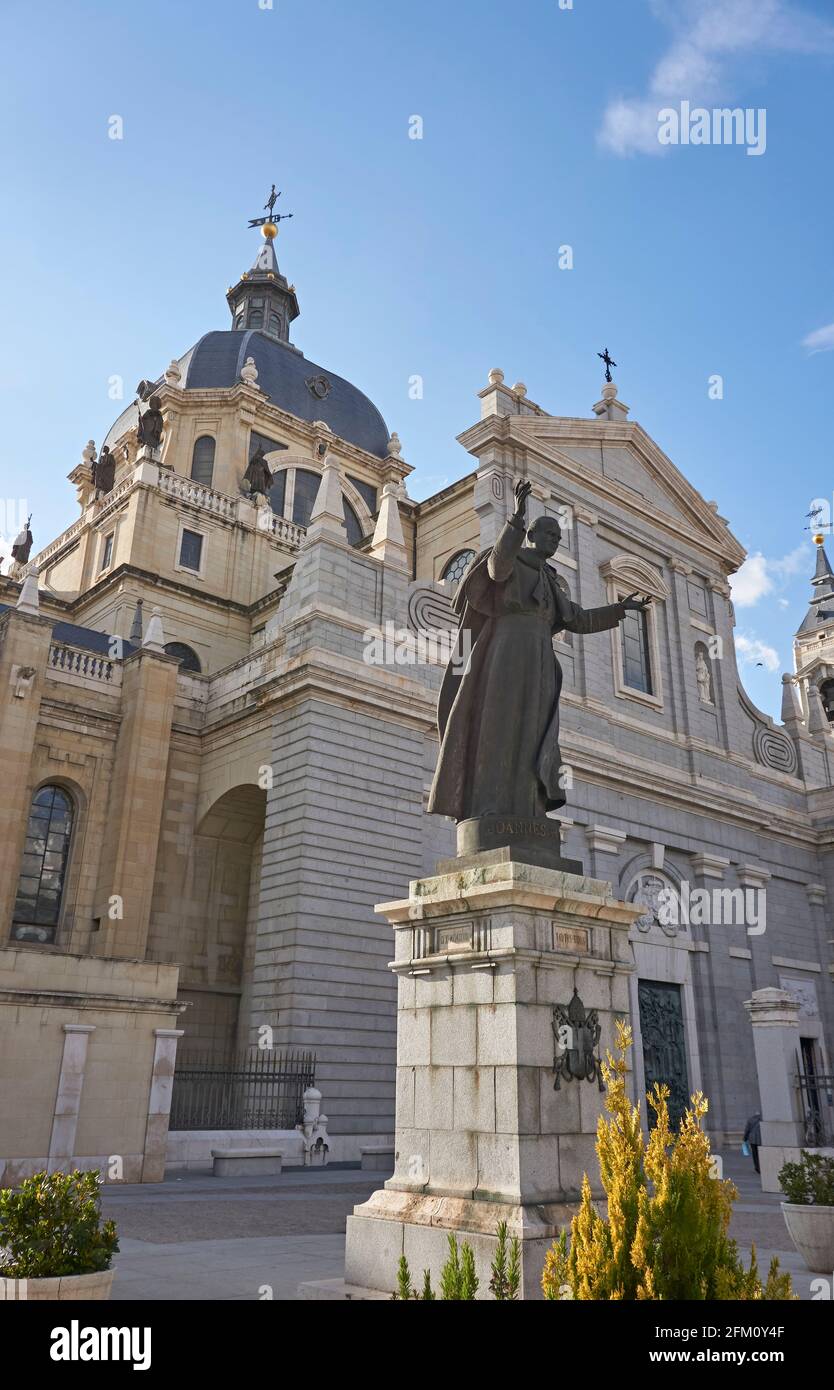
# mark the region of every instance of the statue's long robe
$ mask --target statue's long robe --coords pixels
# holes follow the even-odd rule
[[[258,493],[268,496],[274,478],[265,457],[261,452],[256,452],[250,461],[244,475],[244,480],[248,482],[253,495]]]
[[[524,547],[525,528],[512,517],[505,525],[494,547],[475,557],[455,594],[454,607],[460,618],[461,641],[457,650],[470,654],[463,668],[451,661],[444,678],[438,708],[440,752],[427,810],[460,820],[492,814],[525,817],[541,816],[565,804],[559,736],[559,699],[563,676],[552,646],[553,635],[564,630],[584,635],[614,628],[626,615],[622,603],[586,610],[572,602],[558,575],[532,548]]]
[[[106,494],[112,490],[114,485],[116,460],[112,452],[103,453],[93,466],[93,480],[96,491]]]

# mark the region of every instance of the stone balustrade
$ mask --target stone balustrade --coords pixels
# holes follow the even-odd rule
[[[271,534],[277,541],[291,549],[298,549],[306,534],[306,528],[295,524],[273,513],[271,520]]]
[[[240,521],[250,525],[251,509],[246,498],[230,496],[168,470],[159,469],[157,486],[164,495],[183,502],[231,522]],[[306,529],[270,512],[265,508],[258,512],[256,527],[286,549],[296,551],[305,537]],[[25,577],[34,567],[41,573],[43,568],[82,533],[89,519],[86,513],[32,559],[21,571],[20,578]],[[131,472],[103,499],[96,506],[93,522],[97,525],[124,502],[125,498],[138,484],[137,475]],[[244,521],[241,503],[245,505],[247,515]]]
[[[121,667],[109,658],[87,650],[63,644],[54,643],[50,646],[49,659],[49,671],[53,678],[96,682],[113,687],[121,686],[122,675]]]
[[[29,561],[19,574],[21,578],[27,576],[35,567],[39,572],[51,558],[72,541],[83,530],[85,518],[82,516],[51,543]]]
[[[191,479],[172,472],[160,470],[158,487],[166,495],[185,502],[230,521],[235,520],[237,509],[237,499],[216,491]]]

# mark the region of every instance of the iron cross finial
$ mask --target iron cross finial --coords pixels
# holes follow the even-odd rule
[[[616,367],[617,363],[612,359],[606,346],[605,351],[597,354],[600,359],[605,363],[606,368],[605,379],[607,383],[611,383],[613,379],[611,373],[611,366]]]

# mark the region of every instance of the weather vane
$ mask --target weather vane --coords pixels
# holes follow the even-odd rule
[[[267,216],[249,220],[248,225],[251,228],[275,226],[282,220],[292,218],[295,214],[275,214],[274,210],[277,200],[281,195],[273,182],[269,197],[264,207],[267,212]]]
[[[617,363],[612,359],[606,346],[604,352],[596,354],[605,364],[606,368],[605,379],[607,383],[611,383],[613,379],[611,373],[611,366],[616,367]]]
[[[807,531],[812,531],[816,533],[820,533],[824,530],[831,530],[833,524],[829,521],[819,521],[820,516],[824,514],[825,508],[821,505],[815,505],[806,515],[806,519],[810,519],[811,524],[803,529]],[[814,538],[817,545],[822,543],[822,536],[817,540],[816,534]]]

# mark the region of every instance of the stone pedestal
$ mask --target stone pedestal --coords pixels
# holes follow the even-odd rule
[[[369,1298],[395,1290],[398,1260],[405,1253],[416,1284],[428,1267],[437,1290],[450,1230],[473,1246],[482,1297],[487,1297],[498,1223],[504,1219],[522,1242],[523,1298],[537,1298],[545,1254],[554,1237],[574,1215],[585,1171],[597,1191],[596,1126],[604,1101],[600,1080],[555,1079],[555,1055],[565,1052],[553,1011],[579,998],[587,1011],[596,1010],[601,1031],[596,1055],[614,1046],[616,1018],[628,1018],[628,978],[634,969],[628,931],[642,908],[614,900],[607,882],[487,855],[486,862],[411,883],[409,899],[376,908],[393,924],[396,944],[393,969],[399,978],[396,1163],[394,1176],[348,1219],[345,1281],[306,1289],[307,1296]],[[581,1046],[575,1033],[568,1046]]]

